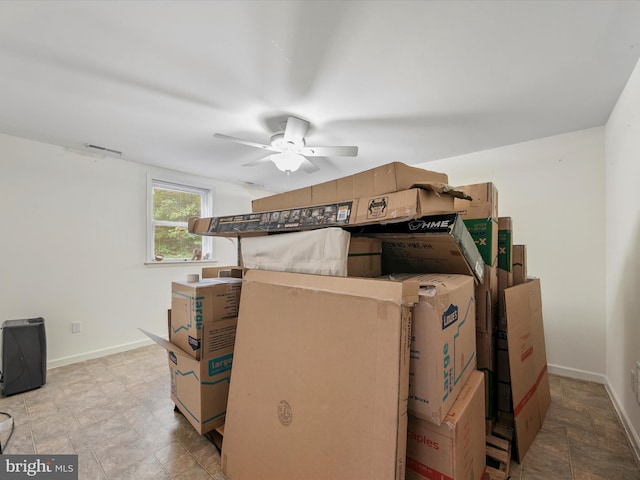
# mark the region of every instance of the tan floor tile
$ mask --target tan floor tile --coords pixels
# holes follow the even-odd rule
[[[155,456],[160,462],[165,470],[173,477],[174,477],[186,471],[196,465],[197,463],[193,456],[181,445],[175,441],[155,452]]]
[[[130,465],[123,469],[116,471],[109,476],[109,480],[162,480],[164,479],[169,480],[170,476],[165,470],[157,459],[152,454]]]
[[[56,438],[50,439],[44,442],[40,443],[35,440],[36,454],[76,454],[74,448],[69,440],[66,436],[59,436]]]
[[[14,431],[8,444],[5,443],[3,453],[8,454],[35,454],[35,446],[33,441],[32,432],[29,424],[21,425],[14,424]],[[3,439],[6,438],[3,434]]]
[[[172,480],[210,480],[211,476],[201,465],[197,464],[187,470],[178,475],[172,477]]]
[[[601,448],[583,444],[578,446],[574,445],[570,445],[571,457],[574,468],[579,468],[590,474],[597,475],[604,478],[609,478],[617,480],[640,480],[640,472],[633,459],[625,455],[619,455],[605,450]]]
[[[97,460],[108,477],[110,477],[117,472],[124,471],[148,457],[153,453],[148,449],[141,446],[136,439],[128,442],[118,442],[97,446],[93,448]]]
[[[79,479],[86,480],[105,480],[106,476],[94,456],[90,450],[86,450],[84,451],[78,452],[78,465]]]

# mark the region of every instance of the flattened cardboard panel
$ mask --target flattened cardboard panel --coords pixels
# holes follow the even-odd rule
[[[248,271],[242,293],[222,457],[223,471],[230,480],[257,479],[403,479],[406,438],[409,354],[409,309],[402,304],[405,293],[401,283],[370,279],[319,276],[280,272]]]
[[[521,462],[542,425],[551,400],[547,368],[540,283],[540,279],[534,279],[523,284],[509,288],[504,291],[508,350],[513,408],[515,420],[516,442],[519,463]]]

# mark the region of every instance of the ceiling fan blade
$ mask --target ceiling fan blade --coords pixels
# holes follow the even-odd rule
[[[275,152],[279,152],[280,150],[273,147],[271,145],[267,145],[249,141],[235,137],[217,133],[216,132],[213,136],[220,139],[225,140],[231,141],[242,144]]]
[[[250,167],[265,163],[266,163],[272,160],[272,155],[269,155],[269,156],[258,159],[244,164],[241,165]]]
[[[325,146],[323,147],[305,147],[300,150],[300,153],[305,156],[317,156],[321,157],[344,156],[357,156],[358,152],[358,146]]]
[[[321,169],[315,164],[315,163],[308,159],[306,159],[301,165],[299,169],[304,171],[307,173],[313,173]]]
[[[286,123],[284,134],[284,141],[292,143],[295,145],[304,145],[304,137],[308,130],[310,125],[307,121],[300,119],[296,117],[289,117]]]

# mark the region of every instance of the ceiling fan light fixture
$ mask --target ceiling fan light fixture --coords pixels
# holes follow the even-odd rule
[[[285,152],[277,154],[272,155],[270,159],[276,166],[280,170],[284,172],[293,172],[299,169],[306,159],[305,157],[299,154],[285,151]]]

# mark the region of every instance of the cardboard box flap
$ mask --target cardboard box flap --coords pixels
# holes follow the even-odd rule
[[[437,182],[419,182],[412,184],[411,188],[418,188],[430,191],[438,195],[444,195],[444,194],[452,196],[452,197],[467,200],[472,200],[472,197],[470,196],[464,191],[448,184],[441,183]]]
[[[511,392],[515,420],[516,440],[519,462],[521,462],[541,427],[551,401],[545,345],[540,283],[540,279],[534,279],[523,284],[505,289],[504,298],[511,384]]]
[[[169,352],[173,353],[178,356],[186,358],[190,360],[194,360],[193,356],[192,356],[177,346],[167,340],[164,339],[143,329],[138,329],[156,343],[164,348]]]
[[[263,282],[285,286],[295,287],[301,285],[324,292],[337,292],[346,295],[370,297],[374,293],[379,300],[394,302],[401,298],[403,304],[410,305],[418,301],[419,283],[411,280],[398,282],[377,278],[359,278],[357,282],[348,277],[335,277],[322,275],[300,274],[295,274],[288,272],[277,272],[257,270],[248,270],[245,275],[245,282]]]

